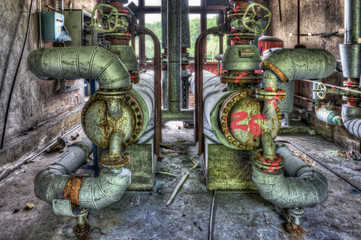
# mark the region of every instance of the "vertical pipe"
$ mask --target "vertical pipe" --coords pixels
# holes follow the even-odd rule
[[[361,0],[345,0],[345,26],[346,30],[345,39],[345,43],[358,43],[358,39],[361,38],[361,15],[360,17],[361,11]]]
[[[181,14],[182,14],[181,32],[182,44],[182,48],[190,48],[190,38],[189,19],[189,1],[182,1],[182,10]]]
[[[168,47],[167,38],[167,0],[162,0],[161,4],[162,30],[162,46],[164,53],[164,58],[167,54],[167,45]],[[163,99],[163,109],[168,109],[168,82],[167,67],[167,63],[165,58],[163,62],[162,60],[162,70],[163,68],[162,75],[162,81]]]
[[[168,56],[168,93],[168,97],[169,111],[172,113],[176,113],[180,112],[180,94],[181,72],[181,43],[180,45],[181,37],[181,0],[168,0],[167,5],[167,19],[168,49],[169,47]]]
[[[98,157],[97,152],[98,154],[97,144],[96,146],[93,142],[93,163],[94,173],[94,177],[98,177],[99,176],[98,161]],[[96,92],[98,88],[97,83],[94,79],[88,79],[88,81],[90,84],[90,95],[92,95]]]
[[[297,45],[300,45],[300,0],[297,0]]]
[[[167,0],[162,0],[161,5],[162,29],[162,47],[163,49],[167,49]]]

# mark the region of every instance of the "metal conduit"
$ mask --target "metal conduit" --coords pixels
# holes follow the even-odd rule
[[[279,207],[284,208],[314,207],[319,204],[327,200],[329,193],[327,179],[322,174],[294,155],[286,145],[276,144],[276,153],[280,154],[284,159],[284,169],[277,174],[266,174],[253,165],[253,174],[252,178],[255,183],[260,194],[265,200],[269,201]]]
[[[88,78],[98,81],[101,89],[116,89],[127,88],[131,85],[130,76],[127,70],[124,66],[119,57],[100,47],[68,47],[66,48],[41,48],[31,52],[27,60],[28,66],[31,72],[39,78],[44,80],[57,79],[67,79]]]
[[[168,0],[167,5],[167,24],[168,50],[168,63],[167,68],[168,74],[168,110],[172,113],[179,113],[181,109],[180,106],[180,95],[181,73],[181,0]]]

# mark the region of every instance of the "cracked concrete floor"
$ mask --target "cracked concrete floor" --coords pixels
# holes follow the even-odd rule
[[[356,186],[361,188],[361,162],[335,156],[333,153],[344,149],[317,136],[302,135],[298,136],[279,136],[278,139],[291,142],[338,174],[341,178],[337,176],[325,168],[316,163],[316,168],[326,176],[329,182],[330,197],[326,202],[312,209],[306,209],[303,221],[304,235],[300,237],[295,237],[287,233],[284,229],[282,219],[271,204],[261,199],[257,192],[216,192],[213,220],[213,239],[317,239],[361,239],[361,223],[360,194],[349,193],[351,186],[343,180],[345,178]],[[164,175],[156,175],[156,183],[153,192],[126,192],[121,201],[101,210],[96,210],[89,215],[89,221],[92,231],[89,238],[93,239],[208,239],[208,230],[212,197],[212,192],[207,191],[205,186],[200,180],[203,174],[199,168],[191,171],[190,176],[170,206],[165,206],[174,188],[185,172],[192,167],[191,157],[199,161],[193,139],[193,129],[184,129],[181,122],[173,122],[165,125],[163,129],[164,143],[168,143],[176,152],[162,155],[163,159],[158,164],[157,169],[167,168],[179,177],[175,178]],[[52,162],[59,153],[47,153],[39,156],[33,162],[22,166],[5,179],[0,182],[1,197],[0,202],[0,239],[8,240],[13,239],[75,239],[65,237],[62,232],[72,226],[76,222],[73,218],[55,216],[50,205],[36,198],[33,191],[33,180],[37,172]],[[35,203],[35,208],[29,211],[24,209],[26,203]]]

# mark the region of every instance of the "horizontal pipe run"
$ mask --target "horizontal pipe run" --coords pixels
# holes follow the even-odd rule
[[[273,71],[282,82],[292,81],[298,79],[319,79],[324,78],[332,74],[336,69],[337,63],[335,57],[329,52],[325,50],[321,49],[302,49],[283,49],[276,52],[262,62],[261,66],[264,69]]]
[[[181,110],[181,111],[177,113],[173,113],[169,111],[162,111],[162,122],[175,121],[193,121],[194,115],[194,109],[191,109],[187,110]]]
[[[27,64],[31,72],[39,78],[44,80],[59,79],[68,79],[66,80],[82,78],[93,79],[98,81],[101,89],[120,89],[130,87],[131,83],[130,76],[127,70],[124,66],[119,57],[100,47],[68,47],[66,48],[41,48],[31,52],[27,60]]]
[[[73,87],[69,87],[69,88],[66,87],[60,90],[63,92],[69,92],[82,88],[89,86],[86,84],[80,84],[82,85],[78,85]]]
[[[36,196],[52,205],[53,199],[63,199],[64,189],[66,184],[69,178],[71,173],[75,172],[78,169],[85,163],[89,156],[92,151],[93,145],[91,141],[84,136],[82,141],[72,145],[64,152],[59,156],[57,158],[55,162],[37,174],[34,180],[34,191]]]
[[[34,182],[34,189],[37,197],[51,204],[56,200],[70,200],[72,204],[80,206],[81,208],[96,209],[101,209],[120,200],[121,197],[129,185],[131,180],[131,175],[130,170],[124,168],[117,170],[116,169],[110,170],[103,169],[102,173],[98,178],[75,176],[69,176],[85,163],[92,150],[93,144],[88,138],[83,137],[83,140],[74,144],[58,157],[55,163],[50,165],[36,175]]]

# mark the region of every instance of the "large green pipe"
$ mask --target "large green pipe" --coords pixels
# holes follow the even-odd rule
[[[330,75],[335,71],[337,63],[335,57],[329,52],[325,50],[321,49],[283,49],[276,52],[271,56],[262,62],[262,68],[271,70],[275,73],[280,80],[284,82],[291,81],[297,79],[317,79],[324,78]]]
[[[101,89],[118,89],[127,88],[131,85],[130,76],[120,59],[115,55],[101,47],[67,47],[65,48],[41,48],[31,52],[27,60],[28,66],[31,72],[41,79],[47,80],[52,79],[73,79],[82,78],[93,79],[98,81]]]
[[[83,140],[71,146],[55,160],[55,162],[44,169],[37,174],[34,180],[34,191],[36,196],[42,200],[52,204],[53,200],[54,199],[58,198],[62,199],[63,194],[65,186],[71,174],[81,167],[86,161],[91,153],[93,148],[92,142],[87,138],[83,136]]]
[[[357,137],[357,138],[361,138],[361,108],[359,107],[349,107],[345,104],[343,104],[342,107],[342,121],[345,127],[349,132],[351,134]]]
[[[252,178],[262,198],[272,203],[281,208],[295,208],[314,207],[328,199],[329,192],[327,179],[320,173],[316,171],[306,163],[294,155],[287,146],[277,144],[276,148],[276,152],[284,158],[284,163],[283,170],[280,170],[276,175],[265,173],[255,166],[253,166],[253,174]]]
[[[34,188],[36,196],[50,204],[53,204],[54,200],[58,199],[62,200],[64,195],[64,189],[70,177],[70,174],[75,172],[79,167],[85,163],[92,150],[92,142],[84,136],[84,139],[79,143],[74,144],[58,157],[55,163],[50,165],[36,175],[34,182]],[[123,169],[109,171],[105,173],[103,168],[102,173],[98,178],[88,177],[83,177],[79,192],[79,205],[81,208],[96,209],[100,209],[105,207],[120,200],[123,194],[129,185],[131,180],[131,175],[130,170],[123,168]]]
[[[219,126],[219,113],[221,106],[223,102],[228,96],[235,91],[223,91],[227,88],[227,84],[221,83],[220,77],[209,72],[204,70],[203,73],[203,91],[204,111],[204,115],[205,119],[211,127],[213,132],[217,138],[220,142],[222,144],[226,146],[235,150],[239,150],[240,149],[229,142],[222,131]],[[195,73],[189,80],[190,88],[193,94],[195,94]]]

